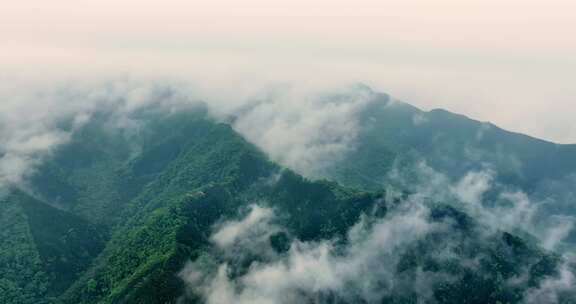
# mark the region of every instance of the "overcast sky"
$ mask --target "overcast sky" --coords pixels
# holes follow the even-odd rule
[[[219,90],[234,90],[243,86],[282,81],[323,85],[332,85],[362,82],[425,109],[441,107],[482,120],[491,121],[505,128],[563,143],[576,143],[576,2],[572,0],[339,0],[282,0],[207,1],[149,0],[1,0],[0,5],[0,76],[42,77],[58,73],[73,75],[128,73],[135,75],[177,76],[213,84]]]

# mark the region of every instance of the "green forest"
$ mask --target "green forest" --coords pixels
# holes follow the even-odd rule
[[[576,169],[575,146],[560,146],[490,127],[481,141],[471,141],[482,124],[445,111],[422,112],[432,126],[427,128],[410,127],[411,117],[420,110],[405,104],[389,110],[387,96],[381,95],[379,103],[361,113],[364,123],[357,149],[330,167],[321,178],[307,178],[271,160],[264,152],[237,133],[229,122],[219,122],[209,116],[205,108],[190,107],[170,114],[153,107],[133,114],[144,126],[136,133],[110,129],[112,113],[104,111],[98,113],[37,169],[26,187],[8,189],[0,199],[0,304],[155,303],[205,303],[208,297],[179,275],[188,263],[208,260],[228,266],[227,279],[246,287],[250,274],[273,261],[288,261],[303,248],[327,246],[330,250],[328,258],[335,261],[372,254],[356,243],[355,229],[371,232],[400,218],[413,216],[414,201],[418,200],[424,209],[417,219],[432,230],[420,232],[418,224],[407,230],[406,238],[396,234],[398,245],[389,245],[394,260],[370,256],[366,260],[387,270],[380,281],[367,274],[365,282],[342,279],[340,289],[292,285],[287,290],[303,303],[527,303],[527,294],[575,269],[560,253],[544,248],[528,230],[488,227],[484,220],[453,197],[441,195],[421,198],[414,187],[397,185],[386,177],[394,167],[408,174],[417,159],[424,159],[433,168],[454,179],[483,162],[494,162],[500,169],[496,182],[527,191],[542,188],[541,180],[559,177]],[[269,235],[264,233],[273,251],[267,255],[241,251],[236,257],[217,248],[214,241],[215,231],[227,223],[240,223],[254,204],[273,211],[276,216]],[[558,303],[576,303],[576,287],[558,292]],[[469,162],[458,148],[473,142],[480,159]],[[517,171],[507,158],[500,157],[494,151],[517,158],[528,165]],[[492,192],[483,197],[489,205],[503,199]],[[558,210],[574,215],[576,209],[559,206]],[[369,298],[361,290],[382,290]]]

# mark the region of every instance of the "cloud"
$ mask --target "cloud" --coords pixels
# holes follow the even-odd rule
[[[121,136],[134,137],[142,123],[135,117],[138,110],[158,104],[166,112],[176,111],[177,105],[190,102],[190,94],[183,88],[176,89],[167,83],[127,79],[95,80],[80,80],[68,81],[64,79],[52,81],[33,81],[29,79],[11,78],[5,79],[0,91],[0,165],[0,188],[6,190],[11,187],[25,187],[28,177],[34,174],[35,170],[61,146],[69,142],[75,133],[91,120],[95,113],[109,113],[110,117],[107,127]]]
[[[250,207],[245,218],[221,222],[217,225],[211,239],[219,257],[204,257],[187,265],[180,275],[195,293],[200,294],[210,303],[289,303],[306,301],[327,302],[334,297],[371,302],[390,294],[408,292],[416,288],[424,299],[432,298],[431,286],[439,281],[449,281],[453,278],[448,273],[433,273],[420,268],[408,279],[396,274],[402,252],[411,243],[450,228],[448,223],[430,221],[429,201],[458,201],[458,206],[484,225],[486,238],[501,230],[522,230],[536,237],[543,248],[551,250],[563,248],[564,241],[574,228],[574,216],[536,217],[549,202],[545,200],[538,200],[520,191],[505,189],[496,184],[495,171],[488,170],[472,171],[455,183],[421,161],[412,168],[394,168],[388,180],[395,188],[389,188],[387,193],[398,193],[406,188],[414,191],[401,207],[382,219],[365,216],[349,230],[344,248],[338,239],[309,242],[293,241],[287,253],[278,253],[270,244],[270,237],[277,232],[289,233],[276,222],[276,213],[271,209],[256,205]],[[108,81],[48,83],[40,86],[17,82],[0,90],[0,183],[0,187],[23,186],[39,165],[65,144],[99,111],[111,112],[110,128],[132,139],[145,124],[136,114],[142,109],[158,105],[166,113],[177,112],[180,105],[198,102],[198,95],[189,83],[167,83],[121,79]],[[257,95],[230,102],[217,97],[211,99],[209,91],[203,95],[213,116],[230,122],[235,130],[264,151],[274,160],[310,177],[322,176],[323,170],[353,150],[359,127],[358,114],[373,101],[373,92],[365,87],[356,86],[331,94],[285,87],[266,90]],[[558,276],[549,279],[529,291],[526,298],[544,301],[555,297],[575,281],[570,270],[562,270]],[[444,259],[452,258],[451,248],[443,248],[435,258]],[[490,191],[498,191],[495,204],[484,204]],[[240,265],[256,257],[260,260],[243,270]],[[475,261],[459,261],[473,265]]]
[[[335,239],[316,242],[293,242],[286,255],[278,255],[270,260],[252,264],[247,272],[233,279],[229,277],[234,268],[239,266],[229,259],[215,266],[213,261],[209,262],[204,259],[189,263],[180,274],[194,292],[199,293],[207,303],[298,303],[312,300],[316,303],[323,303],[329,300],[331,296],[352,300],[362,299],[371,303],[397,288],[394,270],[399,259],[398,249],[436,229],[441,229],[442,224],[430,223],[427,219],[427,209],[417,204],[412,204],[390,219],[373,222],[365,218],[352,227],[348,234],[348,244],[341,253]],[[270,209],[253,205],[249,214],[241,221],[231,221],[223,226],[218,225],[212,237],[227,235],[239,236],[238,231],[263,230],[276,217],[275,213]],[[251,243],[257,247],[269,246],[268,238],[262,238],[253,234],[244,234],[244,238],[249,238]],[[419,283],[425,285],[425,275],[421,275]],[[236,255],[248,254],[246,251],[235,251]],[[231,246],[224,250],[234,250]],[[217,270],[207,270],[211,266]]]
[[[232,123],[233,127],[248,140],[267,152],[272,159],[309,177],[320,177],[326,168],[343,157],[354,148],[354,142],[359,131],[359,120],[357,116],[364,107],[371,102],[374,93],[368,88],[361,86],[354,86],[340,92],[330,94],[326,93],[310,91],[300,91],[292,87],[285,87],[269,91],[234,114],[236,118]]]
[[[539,286],[528,291],[525,297],[525,304],[555,303],[563,303],[560,299],[563,297],[568,300],[575,295],[569,293],[573,292],[576,285],[576,279],[573,272],[565,265],[559,270],[559,275],[542,281]]]
[[[66,0],[54,0],[48,6],[30,0],[22,0],[15,3],[3,3],[0,17],[5,23],[0,32],[3,54],[0,60],[0,69],[36,74],[48,71],[116,71],[155,74],[195,74],[195,78],[216,80],[238,73],[240,78],[256,77],[283,81],[287,78],[326,81],[370,81],[404,99],[413,101],[426,108],[442,107],[497,122],[508,127],[566,142],[576,141],[573,79],[576,40],[568,39],[576,27],[574,2],[563,0],[503,1],[489,0],[472,0],[463,5],[458,1],[393,0],[384,2],[371,0],[330,2],[324,0],[275,2],[252,0],[238,4],[223,1],[191,3],[176,0],[160,1],[102,1],[83,3]],[[522,13],[516,8],[523,3]]]
[[[476,206],[480,205],[484,197],[482,197],[491,186],[492,181],[494,173],[487,171],[480,171],[476,172],[470,172],[463,177],[455,187],[453,187],[453,191],[458,199],[463,202]]]
[[[429,119],[421,113],[419,112],[413,115],[412,118],[413,125],[418,127],[419,126],[423,125],[429,122]]]
[[[15,185],[23,182],[23,178],[31,173],[34,167],[38,165],[44,158],[52,152],[55,147],[69,141],[71,130],[62,130],[57,123],[62,120],[72,118],[77,123],[72,127],[78,127],[84,120],[79,116],[75,120],[75,115],[88,110],[64,96],[58,96],[57,92],[50,94],[24,87],[20,87],[15,83],[11,88],[9,83],[0,93],[1,100],[0,109],[0,186]]]
[[[230,122],[234,129],[269,155],[271,159],[309,177],[325,177],[325,170],[353,150],[361,121],[358,114],[374,101],[374,92],[361,84],[329,93],[308,88],[300,89],[289,86],[273,87],[232,98],[233,94],[221,95],[215,87],[201,89],[189,82],[152,79],[132,79],[127,77],[112,79],[59,80],[40,82],[15,78],[5,80],[0,92],[0,189],[5,190],[13,186],[26,187],[27,180],[43,162],[50,158],[57,149],[71,140],[76,132],[90,122],[96,112],[108,112],[110,117],[106,128],[126,138],[135,156],[140,150],[138,137],[146,122],[138,113],[142,109],[154,107],[168,114],[179,111],[181,105],[198,104],[202,98],[214,119]],[[572,176],[560,181],[545,181],[535,194],[530,195],[514,189],[505,189],[495,181],[495,168],[470,172],[455,184],[422,162],[418,162],[411,168],[395,166],[386,180],[398,189],[413,189],[421,196],[447,200],[453,197],[467,204],[468,211],[481,216],[488,226],[500,229],[523,229],[538,237],[545,248],[553,250],[565,247],[564,240],[574,234],[575,219],[570,202],[573,197]],[[496,189],[500,192],[495,199],[498,203],[488,206],[482,204],[485,194]],[[502,161],[509,160],[510,156],[503,155]],[[552,211],[562,206],[562,212]]]
[[[447,177],[435,171],[423,162],[405,176],[397,171],[391,178],[401,184],[411,182],[411,192],[407,197],[392,188],[387,189],[388,201],[401,200],[401,204],[390,207],[384,219],[365,214],[349,229],[344,240],[338,238],[304,242],[294,238],[287,253],[275,253],[271,247],[269,238],[272,233],[288,230],[278,224],[276,212],[268,207],[252,205],[244,219],[225,221],[215,225],[212,239],[219,248],[219,253],[210,253],[188,264],[179,276],[189,285],[190,291],[210,304],[245,303],[331,303],[338,300],[348,302],[379,303],[383,298],[417,295],[420,301],[434,303],[435,299],[434,291],[438,284],[450,284],[460,279],[458,275],[448,270],[429,270],[420,265],[409,272],[399,272],[407,253],[416,249],[415,244],[428,244],[428,249],[417,253],[418,258],[429,258],[439,263],[454,263],[475,272],[482,273],[481,261],[489,258],[476,248],[471,256],[462,255],[463,246],[483,246],[500,238],[501,231],[522,231],[533,234],[545,249],[554,249],[566,234],[565,229],[534,221],[534,214],[538,207],[522,192],[501,191],[497,188],[493,171],[470,172],[457,182],[451,183]],[[524,303],[555,303],[554,299],[569,291],[574,281],[574,275],[568,267],[569,257],[565,256],[565,261],[559,265],[558,274],[550,276],[535,286],[525,289]],[[478,234],[464,234],[453,226],[456,219],[432,220],[436,203],[446,203],[463,212],[479,224]],[[521,272],[500,283],[506,288],[526,286],[531,275],[528,267],[520,266]],[[500,191],[496,196],[500,204],[487,204],[486,194],[491,191]],[[458,244],[459,235],[464,237],[468,245]],[[434,243],[421,243],[428,239],[442,240]]]
[[[509,231],[526,233],[536,238],[537,244],[547,251],[559,253],[562,259],[559,265],[558,273],[547,278],[535,287],[528,289],[524,295],[524,303],[558,303],[559,296],[574,297],[573,290],[575,282],[574,271],[570,264],[576,261],[573,251],[576,246],[567,239],[576,226],[576,217],[569,215],[556,215],[547,213],[551,202],[547,200],[536,200],[518,189],[512,189],[496,183],[496,172],[490,169],[469,172],[461,179],[454,184],[450,183],[447,177],[428,166],[423,161],[413,167],[419,179],[415,180],[409,174],[399,174],[397,170],[393,170],[392,179],[401,180],[401,184],[408,189],[412,189],[416,194],[441,200],[445,200],[452,196],[456,197],[459,206],[468,214],[483,225],[485,239],[499,231]],[[522,274],[510,280],[512,282],[517,279],[526,281],[526,274]],[[489,192],[496,192],[490,196],[486,198]],[[411,181],[416,184],[409,184],[406,180]]]
[[[105,112],[111,117],[106,127],[133,142],[146,122],[138,117],[139,109],[154,107],[162,108],[165,113],[177,112],[180,105],[205,102],[211,116],[217,120],[229,122],[236,131],[267,153],[271,159],[310,177],[322,177],[322,171],[353,149],[360,123],[357,115],[371,100],[374,93],[367,87],[356,85],[332,93],[308,87],[302,89],[284,85],[243,92],[239,94],[223,93],[222,87],[197,85],[189,81],[119,77],[43,80],[4,77],[5,85],[0,91],[0,187],[23,186],[36,168],[54,153],[57,148],[69,142],[77,130],[92,120],[94,113]],[[139,147],[134,143],[134,154],[138,153]]]
[[[279,231],[281,229],[273,222],[274,215],[271,209],[261,207],[257,205],[251,205],[248,209],[248,213],[242,220],[233,220],[222,222],[216,226],[220,227],[211,237],[212,242],[229,257],[237,257],[239,253],[244,254],[251,253],[251,255],[268,256],[274,255],[274,251],[266,245],[270,236]]]

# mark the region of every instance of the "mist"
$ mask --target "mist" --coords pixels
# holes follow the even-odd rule
[[[387,193],[386,201],[401,201],[397,206],[389,206],[385,217],[378,216],[380,205],[376,201],[372,212],[364,214],[342,237],[315,241],[300,241],[275,212],[273,201],[256,202],[245,210],[240,210],[237,218],[223,218],[212,226],[211,249],[186,265],[178,276],[188,285],[182,300],[199,296],[207,303],[292,303],[296,302],[329,303],[339,301],[375,303],[388,297],[417,297],[419,301],[434,303],[435,295],[431,291],[443,284],[452,284],[462,278],[447,270],[431,271],[420,264],[414,271],[398,273],[406,254],[421,242],[443,236],[443,240],[426,256],[434,261],[455,263],[465,269],[480,269],[480,261],[490,257],[479,254],[462,255],[458,246],[473,247],[472,243],[456,244],[464,235],[456,219],[435,219],[438,204],[447,204],[466,215],[477,225],[469,242],[489,244],[499,241],[503,232],[519,233],[535,243],[538,249],[558,253],[562,261],[554,274],[529,288],[521,288],[524,303],[557,302],[559,298],[569,296],[575,283],[573,244],[568,239],[574,232],[576,220],[573,214],[547,213],[547,207],[570,201],[569,179],[553,181],[542,186],[557,191],[555,196],[532,195],[510,185],[500,184],[497,168],[484,163],[485,169],[467,172],[455,180],[420,160],[406,167],[399,161],[383,180],[382,187]],[[205,109],[209,120],[225,123],[279,164],[312,179],[328,178],[326,168],[339,162],[355,150],[362,123],[360,114],[382,100],[377,98],[378,92],[359,84],[332,89],[300,88],[289,85],[277,85],[238,94],[224,93],[192,82],[130,78],[117,78],[113,80],[69,81],[34,84],[15,81],[2,91],[1,132],[0,185],[4,188],[15,187],[28,190],[28,179],[98,113],[109,113],[111,118],[107,123],[109,131],[134,141],[134,158],[139,152],[137,136],[147,123],[138,113],[151,107],[169,115],[192,105]],[[515,290],[530,281],[530,267],[507,278],[503,286]],[[283,232],[290,241],[288,250],[282,253],[270,245],[270,237]],[[410,124],[425,128],[429,122],[421,117],[412,117]],[[487,126],[482,125],[476,137],[481,138]],[[403,105],[391,98],[386,106]]]
[[[184,90],[160,81],[150,82],[143,80],[132,80],[124,78],[98,79],[83,79],[67,80],[63,78],[59,81],[35,81],[15,77],[5,79],[0,91],[0,166],[0,187],[26,187],[27,180],[43,162],[49,160],[50,156],[60,147],[68,143],[75,133],[91,120],[94,114],[105,112],[112,113],[108,127],[110,131],[133,139],[138,128],[142,127],[142,122],[134,118],[134,114],[140,110],[149,107],[158,107],[167,112],[174,112],[179,105],[201,103],[197,100],[191,100]]]
[[[187,3],[178,0],[138,2],[89,1],[83,4],[67,0],[52,1],[50,5],[27,0],[16,3],[6,2],[0,5],[2,54],[0,62],[2,73],[24,75],[86,75],[123,73],[141,76],[181,77],[198,81],[229,83],[219,90],[229,90],[231,85],[259,87],[278,82],[327,84],[338,86],[344,83],[362,82],[426,109],[444,108],[538,137],[562,143],[576,142],[576,130],[571,121],[576,116],[574,97],[576,93],[573,85],[576,49],[574,4],[568,0],[498,1],[467,1],[443,0],[433,3],[423,0],[397,1],[309,1],[273,2],[251,0],[242,5],[219,1]]]
[[[110,112],[112,119],[108,127],[113,132],[135,139],[138,128],[144,128],[146,123],[133,115],[145,108],[156,107],[167,113],[178,111],[178,107],[193,105],[205,105],[212,120],[228,123],[248,140],[266,152],[272,160],[310,177],[318,178],[325,175],[324,169],[341,159],[354,148],[354,142],[359,131],[359,120],[357,116],[372,100],[374,92],[365,86],[353,85],[337,88],[284,85],[273,85],[249,91],[241,91],[237,94],[230,90],[223,93],[220,89],[189,81],[132,77],[97,77],[90,79],[62,78],[58,81],[32,81],[26,78],[13,77],[6,78],[0,96],[3,101],[0,110],[0,153],[0,185],[25,185],[28,176],[59,147],[66,144],[77,130],[90,121],[95,113]]]
[[[479,223],[474,239],[481,243],[492,243],[504,231],[526,231],[548,250],[557,249],[554,242],[560,243],[566,235],[558,236],[555,223],[536,223],[533,216],[539,204],[528,203],[525,193],[497,190],[491,171],[470,172],[456,183],[451,183],[447,177],[422,163],[412,168],[422,182],[415,183],[412,177],[395,175],[396,184],[412,183],[411,194],[407,197],[400,195],[404,189],[387,188],[387,200],[401,199],[399,205],[391,207],[385,217],[377,216],[377,209],[385,207],[376,203],[371,213],[364,214],[347,232],[344,243],[341,238],[302,242],[293,236],[289,250],[284,253],[275,251],[270,244],[270,236],[280,231],[290,235],[290,229],[282,226],[280,218],[273,209],[273,202],[254,203],[236,219],[226,219],[213,227],[212,242],[215,250],[187,264],[179,275],[188,285],[190,295],[200,296],[208,304],[245,303],[330,303],[349,302],[378,303],[387,298],[416,296],[418,303],[436,303],[433,290],[444,284],[450,284],[463,278],[449,270],[433,271],[420,264],[414,272],[398,272],[403,266],[405,255],[416,248],[418,243],[432,238],[438,242],[430,252],[418,252],[435,261],[456,264],[481,272],[484,253],[464,256],[456,235],[463,233],[451,217],[434,221],[434,214],[438,212],[436,203],[451,202],[453,208],[467,212],[471,220]],[[522,291],[522,303],[558,303],[561,297],[570,297],[576,280],[573,269],[574,257],[570,250],[564,252],[563,261],[554,275]],[[530,270],[527,264],[525,269],[505,279],[504,286],[511,290],[528,282]],[[484,196],[491,191],[499,191],[498,196],[510,204],[490,207]],[[576,223],[572,217],[569,221],[570,229]],[[245,261],[253,261],[247,267]]]
[[[346,303],[572,303],[576,297],[576,92],[576,4],[570,0],[405,0],[219,1],[122,1],[23,0],[0,2],[0,231],[0,303],[130,303],[134,302],[231,304]]]

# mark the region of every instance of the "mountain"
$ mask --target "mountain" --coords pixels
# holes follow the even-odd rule
[[[551,144],[496,129],[489,129],[478,142],[467,137],[483,125],[439,110],[426,113],[404,104],[395,105],[386,99],[362,113],[363,129],[358,138],[358,148],[332,169],[330,180],[310,180],[271,161],[266,154],[237,133],[232,126],[212,120],[205,106],[190,105],[171,112],[160,106],[148,106],[130,114],[135,127],[118,128],[114,111],[102,109],[36,170],[27,187],[12,190],[1,200],[0,303],[251,303],[256,302],[303,303],[519,303],[552,297],[562,303],[574,303],[573,288],[547,289],[575,271],[562,254],[543,248],[537,239],[521,229],[494,227],[460,202],[458,195],[430,196],[408,189],[385,187],[389,170],[400,160],[410,163],[423,154],[433,167],[456,175],[478,164],[457,147],[464,143],[492,152],[500,147],[527,165],[533,156],[551,163],[557,157],[566,157],[567,164],[555,172],[535,163],[519,175],[503,160],[503,180],[525,187],[536,181],[528,173],[551,179],[562,178],[574,160],[567,154],[573,146],[549,150]],[[415,113],[432,125],[422,130],[414,121]],[[440,156],[455,157],[456,165]],[[516,137],[516,144],[504,143]]]
[[[106,237],[105,231],[85,220],[67,212],[54,208],[49,205],[21,192],[15,192],[2,199],[0,206],[1,210],[1,233],[0,270],[1,276],[0,285],[3,303],[51,303],[58,296],[87,269],[94,258],[102,251]]]
[[[545,181],[560,180],[573,176],[576,172],[576,145],[558,144],[511,132],[502,129],[490,123],[478,121],[440,109],[424,111],[404,102],[393,99],[387,95],[371,91],[371,101],[359,114],[357,118],[360,123],[360,130],[353,151],[342,161],[334,164],[329,176],[347,184],[369,188],[379,188],[385,181],[386,176],[396,162],[424,161],[437,170],[453,178],[457,178],[472,170],[487,168],[497,171],[500,179],[505,183],[515,185],[534,193]]]
[[[500,190],[517,191],[525,193],[533,203],[538,203],[536,216],[541,220],[558,223],[559,219],[568,216],[572,226],[576,215],[576,144],[557,144],[525,135],[504,130],[490,123],[477,121],[464,116],[439,109],[424,111],[404,102],[393,99],[386,94],[376,93],[365,87],[360,87],[360,90],[369,90],[372,100],[354,117],[359,123],[359,130],[350,152],[327,168],[322,176],[349,186],[369,190],[381,189],[391,182],[390,175],[397,169],[405,172],[422,162],[455,182],[461,179],[471,172],[478,171],[488,172],[493,177],[492,186]],[[576,229],[571,229],[568,238],[571,243],[576,244]]]

